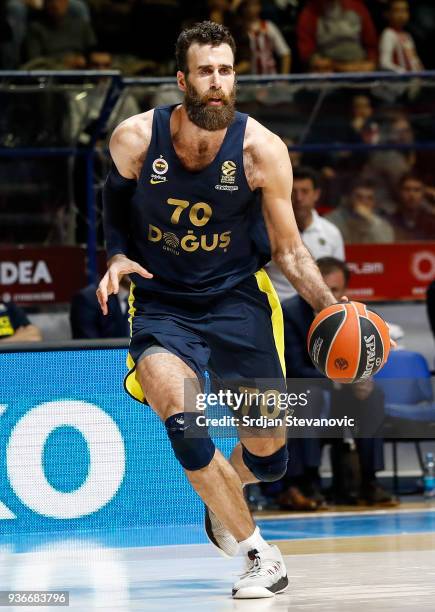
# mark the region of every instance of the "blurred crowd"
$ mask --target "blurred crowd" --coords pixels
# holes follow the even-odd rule
[[[431,28],[435,26],[435,3],[421,0],[343,0],[143,0],[0,0],[0,69],[121,69],[124,74],[162,76],[175,74],[174,43],[181,28],[204,18],[227,24],[237,40],[236,71],[241,74],[360,72],[379,70],[400,73],[432,68],[434,60],[429,48]],[[316,212],[325,216],[339,229],[345,242],[387,243],[397,241],[434,239],[435,233],[435,184],[433,177],[435,150],[419,145],[435,141],[432,113],[434,101],[432,82],[415,79],[408,82],[365,87],[361,85],[311,88],[280,82],[267,85],[239,86],[238,108],[254,116],[281,136],[289,147],[293,167],[308,166],[318,173]],[[69,161],[3,159],[0,168],[3,186],[0,206],[9,212],[0,230],[0,239],[5,242],[43,242],[47,244],[73,244],[86,242],[86,169],[84,159],[76,158],[72,176]],[[4,94],[4,112],[0,124],[0,145],[5,147],[34,146],[86,146],[99,117],[108,81],[101,78],[92,88],[40,91],[33,98],[16,88]],[[177,88],[166,85],[156,88],[128,87],[119,99],[100,141],[104,150],[113,127],[127,117],[157,105],[182,101]],[[95,181],[97,188],[103,182],[109,161],[105,152],[96,158]],[[318,152],[297,150],[302,145],[317,146],[328,145]],[[329,149],[330,143],[349,145],[349,149]],[[23,222],[37,211],[41,213],[34,223]]]
[[[435,26],[435,5],[429,0],[413,0],[412,4],[407,0],[194,0],[188,2],[180,0],[0,0],[0,69],[32,68],[83,69],[92,65],[92,52],[105,52],[104,67],[115,66],[127,74],[170,75],[174,73],[174,43],[180,30],[196,21],[207,19],[228,25],[234,34],[238,46],[237,69],[239,74],[265,74],[299,72],[366,72],[380,69],[397,72],[434,68],[434,60],[429,38]]]

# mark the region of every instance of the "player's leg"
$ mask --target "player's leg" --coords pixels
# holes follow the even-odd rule
[[[254,524],[243,496],[240,479],[232,466],[215,447],[209,437],[204,437],[204,427],[197,428],[199,437],[193,437],[197,414],[192,406],[192,413],[187,413],[184,406],[185,380],[197,381],[195,373],[185,362],[175,355],[168,352],[155,352],[142,358],[136,366],[136,374],[148,403],[159,416],[165,425],[176,456],[185,470],[186,476],[200,497],[237,540],[244,540],[254,531]],[[199,382],[197,392],[201,392]],[[186,435],[186,424],[189,429]]]
[[[261,272],[237,287],[235,291],[227,294],[226,299],[217,305],[211,331],[215,337],[205,337],[211,349],[210,367],[221,381],[225,390],[227,380],[229,388],[249,389],[260,396],[273,389],[272,395],[285,393],[285,375],[282,313],[279,301],[266,273]],[[232,455],[231,461],[242,482],[273,481],[283,476],[286,470],[288,455],[286,443],[286,411],[280,409],[279,401],[273,410],[273,417],[276,421],[271,428],[257,430],[251,425],[244,429],[239,428],[240,443],[236,447]],[[248,571],[234,584],[233,593],[234,598],[257,598],[270,597],[286,589],[288,585],[287,571],[279,549],[275,546],[270,546],[262,537],[258,527],[254,526],[252,533],[244,540],[239,540],[239,545],[248,562]],[[260,406],[248,406],[250,416],[254,421],[260,416],[270,418],[269,409],[260,401]]]
[[[234,598],[258,598],[269,597],[286,589],[288,585],[287,571],[281,554],[278,548],[269,544],[263,538],[257,525],[252,534],[246,539],[239,542],[241,553],[249,559],[247,572],[234,584],[233,593]],[[268,437],[256,436],[244,437],[241,433],[241,441],[235,448],[232,454],[231,461],[243,483],[260,481],[267,482],[272,482],[279,479],[286,473],[288,454],[284,427],[278,427],[268,431]]]

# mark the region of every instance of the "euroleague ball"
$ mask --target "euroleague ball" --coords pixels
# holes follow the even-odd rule
[[[332,305],[324,309],[316,316],[309,329],[307,342],[309,355],[315,367],[328,378],[345,383],[349,383],[365,380],[380,370],[388,358],[390,347],[390,337],[388,327],[384,320],[377,314],[367,309],[364,304],[357,302],[346,302]]]

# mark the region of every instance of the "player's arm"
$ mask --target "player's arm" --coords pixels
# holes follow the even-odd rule
[[[115,130],[111,138],[109,146],[113,164],[105,183],[103,191],[103,208],[104,228],[108,261],[108,268],[97,289],[97,296],[103,315],[108,313],[107,301],[109,294],[118,293],[119,287],[119,281],[124,274],[137,273],[146,278],[152,278],[152,274],[137,263],[127,258],[129,231],[129,205],[137,185],[144,157],[151,135],[151,125],[148,113],[128,119],[120,124]]]
[[[263,213],[270,241],[272,258],[302,297],[317,311],[337,302],[324,282],[316,263],[302,241],[297,227],[291,202],[292,178],[292,170],[287,148],[280,138],[268,132],[259,140],[258,151],[256,157],[259,164]]]

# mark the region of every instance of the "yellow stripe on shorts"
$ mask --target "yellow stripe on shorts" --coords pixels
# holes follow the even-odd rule
[[[129,370],[125,378],[124,384],[127,391],[132,397],[138,401],[143,403],[145,398],[140,384],[136,376],[135,363],[130,353],[128,353],[126,362],[128,370]],[[133,320],[135,315],[136,309],[134,305],[134,294],[135,284],[131,281],[129,298],[128,299],[129,308],[130,340],[132,336]]]
[[[259,289],[267,295],[268,301],[272,312],[271,317],[272,326],[274,339],[276,348],[284,377],[286,376],[286,369],[284,353],[284,325],[282,309],[277,293],[267,273],[264,269],[260,269],[255,275]]]

